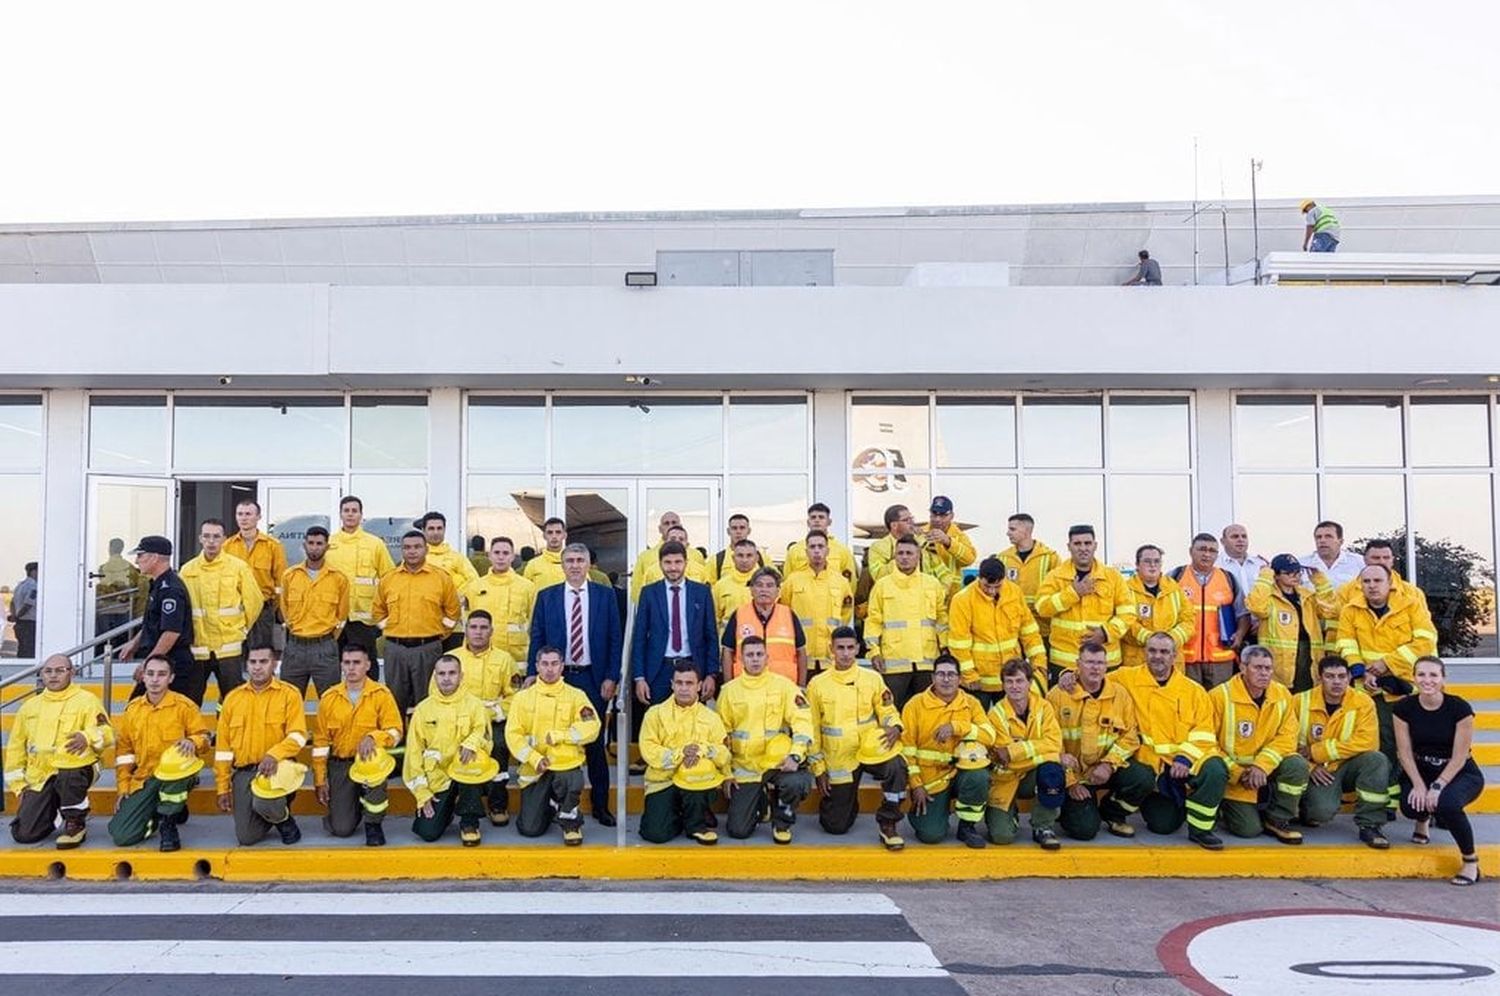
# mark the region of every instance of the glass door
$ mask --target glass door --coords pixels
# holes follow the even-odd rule
[[[174,482],[168,479],[93,475],[89,478],[88,501],[86,521],[83,614],[83,632],[94,636],[123,624],[143,612],[148,581],[136,569],[128,553],[145,535],[162,535],[175,542],[171,511],[174,503]],[[174,564],[181,560],[174,555]]]
[[[660,517],[667,511],[676,511],[687,531],[689,546],[701,548],[706,558],[722,547],[725,540],[720,503],[720,481],[713,479],[692,479],[661,478],[638,480],[639,527],[635,539],[635,554],[658,541]]]
[[[343,483],[337,478],[295,478],[263,478],[258,481],[258,499],[262,507],[262,529],[281,542],[285,549],[289,566],[300,563],[304,557],[302,546],[306,529],[314,524],[333,530]]]
[[[612,579],[618,588],[627,586],[634,555],[631,525],[636,521],[634,481],[613,479],[555,478],[550,515],[562,518],[568,527],[568,542],[584,543],[592,551],[595,565]]]

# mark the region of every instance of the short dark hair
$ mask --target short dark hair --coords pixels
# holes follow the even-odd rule
[[[1323,528],[1332,528],[1341,541],[1344,536],[1344,531],[1341,524],[1332,520],[1324,520],[1317,523],[1314,528],[1314,532]]]
[[[731,523],[737,520],[742,520],[748,524],[750,521],[749,517],[743,513],[734,513],[728,517],[727,522]]]
[[[984,559],[978,569],[978,576],[985,581],[994,582],[1002,579],[1005,571],[1003,563],[996,557],[991,556]]]
[[[751,577],[749,583],[752,587],[755,582],[764,577],[770,577],[779,586],[782,580],[780,574],[772,568],[763,566],[755,571]]]
[[[489,547],[492,548],[497,544],[504,543],[510,546],[514,551],[515,547],[514,541],[510,537],[501,535],[503,536],[497,536],[490,540]]]
[[[369,650],[365,645],[358,643],[349,643],[340,650],[340,657],[353,653],[363,655],[367,660],[371,660],[372,656]]]
[[[471,550],[475,552],[483,552],[486,547],[485,539],[482,535],[476,534],[470,537],[469,545]]]
[[[858,635],[852,626],[843,626],[841,625],[832,630],[830,637],[830,647],[832,642],[841,639],[851,639],[858,642]]]
[[[1190,542],[1190,546],[1195,545],[1201,542],[1212,542],[1215,546],[1219,545],[1219,539],[1210,533],[1205,532],[1201,532],[1194,535]]]
[[[554,524],[563,527],[566,531],[566,522],[561,518],[553,516],[545,519],[542,525],[543,530]]]
[[[402,541],[412,538],[422,539],[425,543],[426,538],[422,531],[415,529],[409,529],[402,534]]]
[[[482,609],[476,609],[469,612],[468,620],[480,618],[493,624],[493,616],[488,610]]]
[[[738,540],[732,545],[732,549],[738,549],[746,547],[758,550],[756,542],[748,537],[745,537]]]
[[[1366,541],[1365,552],[1367,553],[1372,549],[1383,549],[1390,550],[1394,555],[1395,549],[1394,545],[1389,539],[1379,538],[1375,538]]]
[[[695,662],[690,657],[676,660],[673,670],[674,674],[691,672],[697,677],[701,677],[699,669]]]
[[[425,526],[427,522],[434,520],[441,521],[446,527],[446,517],[440,511],[429,511],[422,516],[418,521]]]
[[[807,513],[811,514],[815,512],[820,512],[826,514],[831,515],[831,510],[827,504],[820,502],[815,502],[808,506]]]
[[[765,647],[766,643],[765,639],[759,636],[753,635],[748,635],[741,640],[739,645],[741,650],[748,646],[760,646]]]
[[[1138,563],[1145,552],[1152,550],[1164,556],[1164,551],[1159,547],[1150,543],[1139,546],[1136,550],[1134,560]]]
[[[356,505],[363,512],[363,502],[359,497],[352,495],[346,495],[340,498],[338,505],[340,509],[346,505],[352,503]]]
[[[938,665],[951,664],[956,672],[961,672],[961,665],[955,656],[945,651],[937,656],[933,662],[933,669],[935,673]]]
[[[806,534],[804,542],[815,537],[820,537],[827,541],[829,537],[826,531],[821,529],[811,529]]]
[[[1076,524],[1069,527],[1068,536],[1070,540],[1077,535],[1084,535],[1095,536],[1095,531],[1093,526],[1089,524]]]
[[[1029,681],[1032,676],[1032,669],[1030,663],[1018,658],[1007,661],[1001,668],[1001,676],[1022,675]]]
[[[884,523],[887,528],[894,522],[900,518],[902,513],[909,512],[908,506],[901,504],[894,504],[889,506],[885,509],[883,517]]]
[[[158,654],[154,654],[147,657],[143,664],[143,667],[154,662],[161,662],[167,665],[169,672],[175,672],[175,666],[172,660],[169,656]]]
[[[1023,522],[1029,525],[1034,525],[1035,521],[1032,515],[1022,512],[1018,512],[1008,516],[1007,522]]]
[[[687,554],[685,545],[680,542],[672,540],[668,540],[661,543],[658,549],[658,559],[660,563],[668,555],[678,555],[686,558]]]
[[[235,505],[236,510],[240,507],[248,505],[254,507],[258,515],[262,513],[262,508],[258,500],[252,497],[247,497],[237,501]]]
[[[1344,658],[1336,654],[1326,654],[1318,662],[1317,667],[1317,671],[1320,675],[1325,670],[1332,668],[1341,668],[1349,671],[1349,664]]]
[[[319,525],[313,525],[306,528],[303,536],[321,536],[326,539],[330,536],[329,531],[326,527]]]
[[[434,663],[434,671],[437,664],[445,660],[451,661],[458,666],[462,673],[462,662],[456,655],[449,653],[443,653],[438,657]]]
[[[208,517],[200,521],[200,531],[203,527],[212,526],[216,526],[227,533],[227,527],[222,519],[215,517]]]
[[[1138,258],[1144,260],[1149,258],[1149,251],[1143,249],[1138,252]]]
[[[920,549],[921,544],[911,535],[907,535],[896,540],[894,546],[899,547],[905,545],[909,545]]]
[[[1098,653],[1107,655],[1108,651],[1106,645],[1094,640],[1086,640],[1079,646],[1078,655],[1080,656],[1085,653]]]
[[[534,660],[538,660],[544,655],[552,654],[557,656],[561,662],[563,658],[563,651],[559,648],[553,645],[548,644],[540,647],[536,652]]]

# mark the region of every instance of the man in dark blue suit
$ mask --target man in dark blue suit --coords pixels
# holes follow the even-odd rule
[[[643,588],[635,619],[630,659],[635,701],[632,713],[632,741],[636,741],[646,709],[671,698],[674,667],[683,659],[695,663],[702,683],[702,698],[712,698],[719,673],[718,635],[711,590],[707,585],[686,579],[687,553],[685,546],[678,541],[665,541],[657,548],[663,578]]]
[[[561,558],[565,581],[539,590],[533,609],[528,656],[528,685],[536,673],[536,656],[545,645],[562,648],[564,656],[564,680],[585,692],[602,720],[616,694],[621,675],[623,636],[615,595],[609,586],[588,581],[590,555],[584,544],[570,544],[563,549]],[[617,820],[609,808],[609,767],[605,746],[607,737],[603,734],[585,748],[593,814],[602,825],[612,828]]]

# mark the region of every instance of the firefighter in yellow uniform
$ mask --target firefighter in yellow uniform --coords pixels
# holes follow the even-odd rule
[[[542,529],[545,547],[526,562],[523,572],[525,579],[531,581],[538,590],[564,582],[565,576],[561,562],[561,553],[567,542],[567,532],[565,522],[559,518],[553,517],[545,520]]]
[[[1017,584],[1020,588],[1027,607],[1037,619],[1040,633],[1045,645],[1050,636],[1050,620],[1038,616],[1035,604],[1036,596],[1043,578],[1060,564],[1058,552],[1033,537],[1034,518],[1026,513],[1015,513],[1008,518],[1007,535],[1012,544],[998,555],[1006,571],[1006,579]]]
[[[259,583],[249,565],[239,558],[224,555],[225,531],[223,523],[216,519],[207,519],[201,524],[199,538],[203,551],[181,567],[179,574],[189,593],[193,620],[192,652],[194,659],[216,675],[221,700],[244,680],[247,637],[265,605]]]
[[[363,646],[353,645],[343,650],[340,660],[342,681],[321,692],[314,727],[312,758],[316,798],[329,810],[323,821],[324,829],[334,837],[351,837],[363,821],[367,846],[384,846],[383,820],[388,808],[386,778],[396,765],[392,752],[402,740],[403,720],[392,693],[383,685],[368,677],[370,662]],[[382,777],[378,768],[369,773],[361,769],[375,762],[389,766]]]
[[[213,738],[197,703],[169,689],[174,667],[167,656],[150,657],[141,668],[145,694],[131,700],[116,727],[116,781],[118,800],[108,830],[117,847],[137,845],[159,829],[159,849],[168,853],[180,849],[179,821],[186,815],[188,795],[196,781],[196,770],[203,766],[197,755],[210,747]],[[192,773],[176,778],[167,776],[192,769]]]
[[[1291,554],[1279,554],[1259,572],[1246,600],[1247,609],[1258,625],[1257,643],[1271,651],[1275,665],[1275,680],[1297,693],[1311,689],[1316,682],[1312,664],[1325,655],[1324,621],[1337,618],[1339,604],[1337,595],[1326,575],[1316,568],[1307,569]],[[1312,585],[1303,584],[1304,573]]]
[[[1050,620],[1049,684],[1055,685],[1060,674],[1075,668],[1079,646],[1090,638],[1106,646],[1110,668],[1118,667],[1122,660],[1120,643],[1137,611],[1130,590],[1117,570],[1096,560],[1096,542],[1093,526],[1075,525],[1069,529],[1068,544],[1070,559],[1047,574],[1039,585],[1035,604],[1037,617]]]
[[[1298,721],[1298,751],[1311,765],[1308,789],[1302,800],[1301,817],[1304,824],[1313,827],[1331,821],[1338,813],[1344,792],[1354,792],[1354,818],[1360,841],[1377,850],[1387,849],[1390,843],[1384,834],[1389,766],[1380,751],[1376,705],[1369,695],[1352,685],[1346,660],[1331,654],[1318,662],[1319,685],[1293,697]]]
[[[489,552],[490,570],[459,589],[459,596],[468,614],[481,609],[489,614],[493,623],[494,643],[516,660],[525,660],[528,648],[530,623],[538,587],[513,569],[515,554],[513,542],[508,537],[498,537],[491,541]]]
[[[660,544],[669,540],[680,542],[688,552],[686,575],[688,579],[708,584],[708,571],[705,557],[697,548],[689,543],[687,532],[677,512],[670,511],[662,513],[659,522],[660,539],[639,554],[632,571],[630,589],[630,601],[633,605],[639,601],[640,593],[645,586],[662,578],[658,552]]]
[[[432,668],[436,693],[425,697],[412,711],[408,725],[402,777],[417,806],[411,831],[429,844],[441,838],[456,815],[459,823],[459,836],[462,846],[477,846],[481,840],[479,822],[484,813],[482,784],[456,779],[450,770],[456,765],[471,766],[491,764],[492,713],[477,697],[462,688],[463,670],[457,657],[443,653]]]
[[[344,575],[349,583],[349,618],[339,634],[339,649],[354,643],[363,646],[372,660],[371,676],[379,678],[377,641],[380,634],[372,613],[380,578],[394,569],[394,562],[384,540],[362,529],[363,513],[362,501],[356,496],[345,496],[340,501],[339,510],[341,529],[329,537],[326,558],[328,566]]]
[[[1394,544],[1389,540],[1381,538],[1367,540],[1363,556],[1364,566],[1379,565],[1386,567],[1391,573],[1393,589],[1400,590],[1427,604],[1426,596],[1422,589],[1403,578],[1396,565],[1396,556]],[[1339,608],[1348,603],[1352,597],[1360,592],[1360,581],[1357,575],[1336,589]]]
[[[493,627],[490,615],[481,609],[470,613],[466,626],[465,644],[450,653],[460,661],[462,674],[461,688],[480,699],[492,716],[492,740],[491,755],[499,766],[488,787],[486,803],[491,825],[503,826],[509,823],[508,790],[510,756],[506,745],[505,730],[507,706],[523,685],[524,672],[510,652],[492,642]],[[429,695],[436,692],[435,680],[429,687]]]
[[[426,562],[427,547],[425,536],[419,530],[409,530],[403,535],[401,543],[402,565],[380,579],[372,611],[386,638],[386,682],[403,713],[407,714],[426,696],[435,664],[448,632],[462,614],[457,592],[448,573]]]
[[[991,557],[982,562],[977,579],[954,596],[948,610],[948,649],[959,662],[963,687],[976,696],[987,710],[1003,695],[1001,668],[1004,663],[1025,656],[1039,675],[1044,672],[1046,664],[1045,652],[1036,623],[1026,606],[1018,584],[1004,581],[1004,567],[998,559]]]
[[[752,540],[745,539],[735,544],[730,550],[730,560],[712,586],[712,593],[717,624],[721,630],[738,609],[751,602],[753,596],[750,586],[752,579],[761,568],[759,550]]]
[[[761,567],[772,567],[771,563],[753,540],[749,540],[751,525],[748,516],[736,512],[729,517],[726,527],[728,541],[725,548],[718,551],[705,561],[705,583],[713,586],[734,563],[733,549],[747,539],[755,549],[755,565]]]
[[[479,575],[465,553],[446,544],[446,518],[441,512],[430,511],[416,521],[417,527],[422,530],[427,546],[426,563],[447,574],[453,584],[455,591],[461,591],[472,582],[478,580]],[[444,640],[442,646],[445,651],[454,649],[463,642],[462,622],[456,615],[451,631]]]
[[[1147,665],[1118,670],[1114,678],[1129,692],[1136,714],[1141,742],[1138,757],[1154,774],[1157,782],[1140,807],[1148,830],[1161,835],[1174,834],[1186,821],[1189,840],[1208,850],[1222,850],[1223,842],[1213,831],[1228,780],[1228,769],[1219,750],[1213,707],[1204,688],[1174,668],[1177,651],[1174,639],[1162,633],[1147,639]]]
[[[797,808],[813,789],[813,777],[804,766],[813,749],[809,706],[800,688],[788,679],[768,671],[765,643],[757,637],[748,637],[741,648],[743,671],[719,690],[716,707],[728,733],[731,758],[731,772],[727,832],[734,839],[750,838],[765,809],[770,808],[773,840],[779,844],[791,843]]]
[[[932,499],[929,510],[929,519],[924,534],[926,551],[946,569],[949,598],[953,597],[963,585],[963,571],[977,560],[977,551],[970,537],[954,523],[954,506],[950,497],[939,495]]]
[[[950,803],[957,816],[957,840],[972,848],[984,848],[987,836],[983,824],[989,792],[989,748],[997,734],[978,699],[960,689],[958,662],[949,654],[941,654],[934,665],[931,687],[911,698],[902,711],[902,745],[907,762],[911,807],[907,817],[919,841],[928,844],[940,843],[948,834]]]
[[[1070,689],[1060,686],[1049,691],[1047,698],[1057,714],[1063,740],[1060,762],[1066,773],[1066,794],[1059,821],[1064,833],[1075,840],[1093,840],[1103,824],[1112,835],[1131,839],[1136,831],[1127,819],[1138,810],[1155,785],[1154,773],[1136,758],[1141,744],[1135,708],[1129,693],[1116,676],[1108,676],[1106,649],[1090,642],[1079,649],[1078,680]]]
[[[1425,601],[1402,588],[1393,587],[1392,570],[1379,564],[1364,567],[1358,575],[1362,591],[1351,596],[1341,609],[1337,629],[1337,652],[1349,663],[1351,677],[1361,682],[1376,703],[1381,751],[1389,764],[1387,809],[1393,819],[1400,800],[1392,709],[1393,703],[1411,692],[1416,659],[1437,653],[1437,632]]]
[[[1291,695],[1286,686],[1274,680],[1274,659],[1269,649],[1253,644],[1243,652],[1239,673],[1210,692],[1220,749],[1228,761],[1229,779],[1219,816],[1224,828],[1237,837],[1248,838],[1265,833],[1285,844],[1301,844],[1302,834],[1292,827],[1308,785],[1309,767],[1307,760],[1296,752],[1298,726]],[[1263,812],[1258,804],[1261,797],[1267,799]]]
[[[894,571],[898,544],[908,538],[917,543],[919,553],[918,568],[920,572],[933,577],[942,584],[945,595],[951,594],[956,578],[947,560],[937,555],[934,548],[935,542],[928,535],[918,532],[912,512],[906,505],[892,505],[885,510],[884,517],[887,535],[870,544],[866,551],[864,573],[873,584]]]
[[[97,695],[73,683],[73,668],[70,659],[55,654],[44,661],[40,673],[43,691],[26,699],[18,709],[4,752],[4,777],[7,787],[18,795],[19,810],[10,827],[13,840],[22,845],[45,840],[61,824],[56,846],[60,849],[76,848],[85,841],[90,789],[96,779],[104,750],[115,741],[106,712]]]
[[[654,843],[667,843],[684,833],[702,845],[717,844],[717,833],[708,826],[709,808],[721,785],[731,776],[731,752],[726,744],[727,732],[720,716],[699,700],[700,679],[694,662],[680,659],[674,666],[671,699],[650,708],[643,721],[639,739],[641,755],[646,764],[644,808],[638,829],[642,839]]]
[[[852,588],[858,581],[859,575],[854,554],[850,548],[833,535],[831,528],[831,511],[825,503],[816,502],[809,506],[807,513],[807,527],[809,531],[822,531],[828,538],[829,547],[828,560],[831,567],[845,578]],[[784,565],[787,575],[805,569],[810,565],[805,540],[793,543],[787,550]]]
[[[516,694],[508,704],[505,735],[508,751],[518,762],[521,793],[517,830],[523,837],[542,837],[555,818],[560,825],[565,845],[578,846],[583,840],[580,806],[587,747],[601,736],[601,721],[585,692],[563,681],[563,652],[554,647],[541,647],[535,659],[537,680]]]
[[[1185,603],[1181,587],[1175,579],[1163,573],[1163,550],[1147,543],[1136,550],[1136,573],[1126,582],[1136,608],[1121,642],[1121,666],[1139,666],[1145,664],[1145,641],[1155,632],[1167,632],[1179,646],[1178,667],[1182,667],[1180,649],[1190,641],[1195,630],[1196,616]]]
[[[898,707],[903,709],[910,699],[927,688],[931,681],[934,662],[946,643],[948,622],[947,591],[942,581],[918,570],[921,548],[913,537],[907,536],[896,542],[894,569],[876,581],[870,596],[864,632],[871,666],[884,677]]]
[[[1055,829],[1065,796],[1066,774],[1060,762],[1063,735],[1052,703],[1035,692],[1030,664],[1012,659],[1002,667],[1003,695],[988,712],[988,720],[994,731],[994,742],[989,751],[992,764],[986,820],[990,842],[1001,844],[1013,843],[1019,827],[1018,798],[1035,799],[1030,816],[1033,841],[1045,850],[1057,850],[1062,846]]]
[[[285,549],[279,540],[260,530],[261,506],[255,499],[243,499],[234,507],[237,532],[224,543],[223,552],[248,564],[255,577],[262,595],[264,608],[246,635],[249,646],[272,646],[276,628],[276,609],[281,593],[281,579],[288,567]]]
[[[781,587],[780,601],[791,608],[801,624],[806,640],[809,677],[831,665],[831,635],[837,628],[851,624],[853,616],[853,591],[849,581],[829,563],[829,537],[821,531],[808,532],[805,542],[808,560],[808,567],[787,574]]]
[[[816,747],[810,764],[820,792],[819,821],[824,832],[837,835],[847,833],[859,813],[858,798],[860,780],[868,774],[880,783],[883,800],[875,815],[882,844],[889,850],[901,850],[905,843],[898,830],[908,781],[907,765],[902,751],[900,718],[888,688],[874,671],[857,666],[858,638],[852,626],[842,626],[831,634],[832,665],[808,682],[807,695]]]
[[[236,838],[240,845],[256,844],[275,827],[283,843],[289,845],[301,840],[301,832],[290,810],[295,788],[269,799],[251,790],[257,775],[272,780],[284,772],[282,765],[293,761],[309,742],[303,697],[290,685],[276,678],[274,654],[270,647],[252,649],[246,658],[247,682],[231,692],[222,703],[216,732],[215,769],[217,800],[220,811],[233,813]]]

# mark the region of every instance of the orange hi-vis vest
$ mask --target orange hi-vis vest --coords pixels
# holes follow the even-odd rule
[[[1207,585],[1201,585],[1190,564],[1172,573],[1182,590],[1184,601],[1196,614],[1196,625],[1193,635],[1182,648],[1183,660],[1186,664],[1233,661],[1237,654],[1231,649],[1224,646],[1221,639],[1220,608],[1226,605],[1234,605],[1238,593],[1235,581],[1226,571],[1218,567],[1213,568]]]
[[[724,681],[732,680],[740,675],[742,669],[740,648],[746,636],[761,636],[766,642],[769,671],[781,675],[794,683],[798,682],[796,632],[793,614],[788,606],[778,603],[774,606],[769,620],[763,624],[752,602],[739,606],[734,615],[735,650]]]

